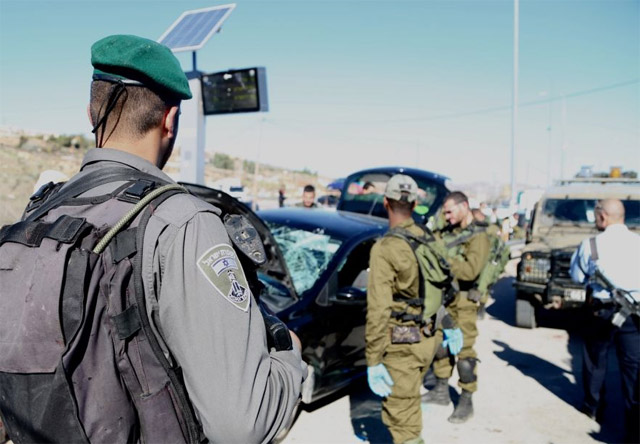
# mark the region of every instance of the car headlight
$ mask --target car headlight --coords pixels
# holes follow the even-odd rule
[[[523,257],[520,272],[521,270],[521,280],[542,283],[546,283],[548,279],[548,273],[550,269],[551,263],[549,258],[541,257],[533,257],[530,253],[526,253]]]

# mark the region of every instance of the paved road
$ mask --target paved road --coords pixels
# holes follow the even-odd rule
[[[580,376],[581,360],[581,341],[575,331],[552,327],[563,321],[556,316],[546,321],[546,326],[531,331],[514,327],[514,294],[512,286],[513,277],[505,277],[496,284],[494,299],[487,310],[488,316],[479,322],[480,335],[476,346],[481,362],[479,366],[479,390],[474,396],[475,416],[465,424],[455,425],[446,421],[454,407],[423,405],[423,437],[427,443],[577,443],[618,442],[622,440],[621,420],[622,415],[619,374],[614,355],[610,357],[607,400],[609,407],[602,427],[576,410],[581,400]],[[284,441],[286,444],[309,443],[334,443],[389,442],[389,437],[379,418],[380,401],[367,390],[366,383],[360,383],[338,395],[327,403],[305,408]],[[457,400],[457,392],[453,393],[457,375],[449,381],[453,398]]]

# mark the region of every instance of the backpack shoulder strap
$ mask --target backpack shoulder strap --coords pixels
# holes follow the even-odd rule
[[[138,252],[133,258],[133,275],[135,299],[135,305],[140,321],[140,328],[144,331],[152,350],[164,369],[170,380],[175,391],[176,402],[181,408],[183,415],[189,443],[198,443],[202,441],[201,430],[183,381],[180,369],[165,355],[158,339],[153,332],[146,309],[146,304],[142,274],[142,253],[146,228],[153,213],[153,208],[147,207],[141,216],[136,235],[136,248]],[[153,198],[156,207],[173,195],[184,192],[189,193],[185,188],[176,184],[170,184],[179,187],[161,187],[153,192],[158,192]],[[141,206],[138,212],[145,207]]]
[[[435,239],[435,238],[429,229],[425,227],[420,227],[423,231],[423,236],[416,235],[404,228],[398,227],[394,227],[387,232],[385,236],[399,237],[407,241],[411,246],[414,251],[420,244],[428,245],[427,244]]]
[[[65,201],[78,196],[100,185],[112,182],[142,179],[152,179],[157,182],[162,182],[162,179],[156,177],[130,168],[118,167],[114,168],[102,169],[90,172],[80,180],[75,181],[61,188],[40,206],[27,216],[27,220],[33,221],[41,217],[54,208],[60,205]]]

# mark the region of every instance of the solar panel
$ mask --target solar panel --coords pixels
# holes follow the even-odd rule
[[[167,46],[174,52],[189,51],[194,51],[203,47],[211,36],[220,29],[222,24],[236,6],[235,4],[228,4],[219,6],[183,12],[181,16],[172,24],[158,40],[158,42]]]

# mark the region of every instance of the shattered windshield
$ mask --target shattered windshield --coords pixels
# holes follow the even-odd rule
[[[332,258],[341,245],[341,241],[330,236],[321,230],[317,230],[313,232],[287,226],[271,223],[267,224],[282,252],[293,282],[296,292],[300,294],[312,287],[322,273],[327,267]]]

